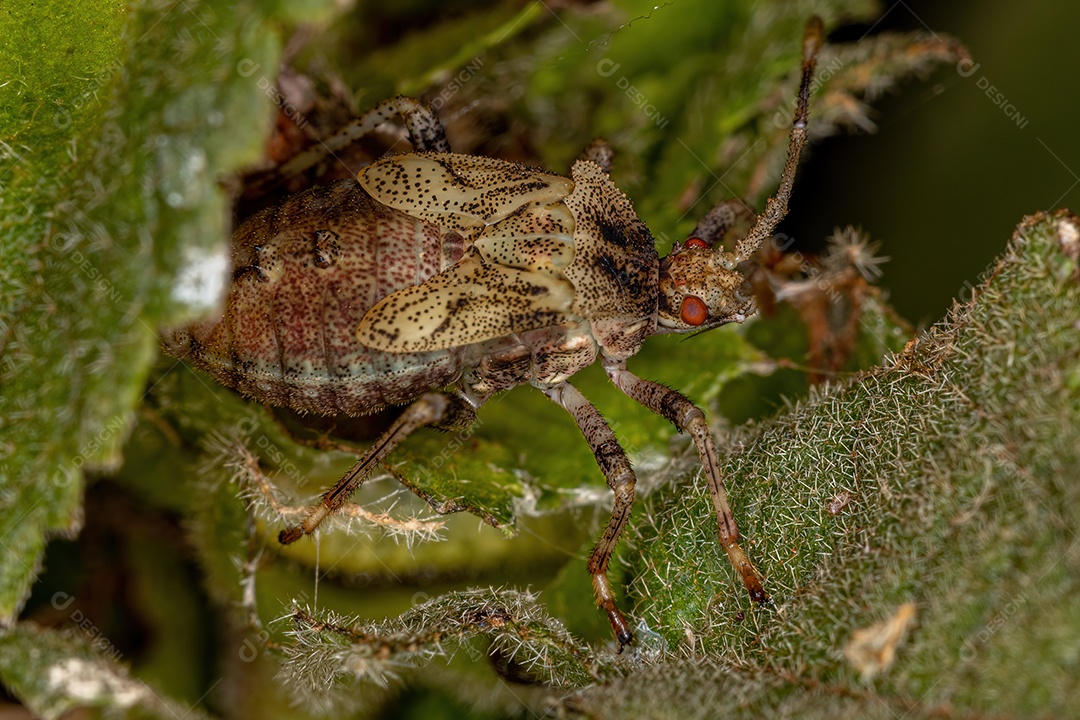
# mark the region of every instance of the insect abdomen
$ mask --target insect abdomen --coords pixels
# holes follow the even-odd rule
[[[380,299],[400,289],[418,285],[462,257],[463,238],[374,202],[356,181],[350,180],[307,191],[252,216],[239,227],[233,238],[233,278],[222,319],[192,324],[165,337],[168,352],[188,359],[226,385],[264,402],[305,412],[363,414],[409,401],[424,391],[452,384],[461,373],[461,354],[455,349],[418,353],[385,353],[361,345],[354,334],[361,317]]]

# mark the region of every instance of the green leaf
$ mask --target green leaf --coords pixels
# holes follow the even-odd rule
[[[446,594],[418,605],[397,618],[373,624],[321,612],[316,618],[305,610],[293,610],[295,628],[283,667],[283,677],[306,705],[339,713],[368,691],[397,681],[406,670],[461,651],[478,661],[483,656],[499,657],[512,666],[519,682],[558,686],[582,686],[594,681],[598,659],[591,648],[574,639],[557,620],[550,617],[531,594],[508,590],[482,589]],[[469,643],[476,639],[484,640],[482,650]]]
[[[162,696],[160,692],[134,677],[118,662],[116,650],[85,618],[81,630],[60,632],[22,623],[0,632],[0,681],[36,716],[52,720],[82,708],[92,708],[108,712],[110,717],[160,718],[166,720],[185,717],[195,720],[209,717],[199,710]]]
[[[114,6],[44,2],[3,13],[0,56],[18,74],[5,84],[4,149],[0,202],[5,220],[0,227],[0,355],[0,438],[0,526],[4,533],[0,559],[0,617],[9,621],[25,599],[48,534],[78,529],[83,468],[115,467],[158,344],[154,328],[207,311],[215,305],[227,273],[228,207],[217,182],[220,175],[256,158],[272,113],[256,76],[277,66],[278,42],[267,24],[268,10],[255,3],[143,3],[125,16]]]

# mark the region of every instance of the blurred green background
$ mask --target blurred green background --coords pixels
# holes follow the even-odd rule
[[[911,0],[884,4],[884,16],[872,26],[857,24],[837,33],[846,40],[858,39],[866,31],[927,29],[953,35],[968,47],[974,64],[966,78],[953,67],[941,67],[924,82],[910,81],[875,104],[876,133],[828,139],[816,147],[800,176],[785,231],[813,249],[835,225],[856,224],[885,243],[883,253],[890,256],[881,284],[888,289],[893,306],[912,322],[932,323],[939,319],[955,297],[968,296],[968,288],[1001,249],[999,239],[1008,236],[1022,216],[1041,210],[1080,206],[1080,141],[1076,133],[1080,104],[1080,65],[1073,56],[1080,19],[1080,3],[1056,0],[1019,5],[1005,0],[942,2]],[[990,86],[1006,100],[1003,106],[986,94]]]

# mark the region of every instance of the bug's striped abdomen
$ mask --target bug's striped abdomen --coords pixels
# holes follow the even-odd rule
[[[360,345],[355,336],[356,327],[367,310],[384,297],[403,288],[418,285],[460,259],[465,247],[461,237],[377,203],[353,179],[306,191],[247,219],[233,235],[233,276],[223,318],[189,325],[166,335],[165,342],[168,352],[188,359],[226,385],[270,404],[326,414],[363,414],[408,401],[427,390],[451,384],[461,373],[461,354],[454,349],[419,353],[386,353]]]

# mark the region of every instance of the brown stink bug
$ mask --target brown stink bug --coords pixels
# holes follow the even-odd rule
[[[620,646],[633,640],[607,579],[608,563],[635,499],[635,474],[615,435],[592,404],[567,379],[599,359],[612,382],[627,395],[692,435],[717,513],[720,542],[753,599],[766,601],[762,579],[739,544],[739,533],[727,497],[713,438],[701,410],[679,392],[635,376],[625,365],[650,334],[698,331],[744,320],[755,308],[739,268],[771,235],[786,212],[800,154],[806,142],[810,81],[823,34],[820,19],[809,22],[804,39],[801,81],[787,159],[777,193],[730,253],[720,242],[745,209],[730,200],[711,210],[689,238],[660,260],[651,233],[607,174],[608,154],[595,146],[573,165],[570,178],[491,158],[452,154],[439,121],[419,102],[402,97],[380,104],[329,143],[338,147],[400,113],[405,119],[416,152],[379,159],[351,179],[300,193],[243,221],[233,237],[234,274],[223,317],[170,332],[166,350],[195,364],[224,384],[262,402],[303,412],[361,415],[404,404],[406,409],[298,526],[283,529],[278,539],[287,545],[312,532],[356,490],[375,467],[410,433],[425,426],[456,430],[474,422],[476,408],[502,390],[528,382],[572,414],[614,493],[614,510],[588,561],[598,604],[606,611]],[[289,165],[300,170],[313,159],[301,154]]]

